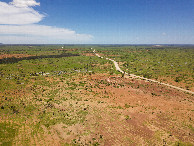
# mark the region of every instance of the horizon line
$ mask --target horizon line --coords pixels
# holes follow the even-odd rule
[[[160,46],[165,45],[194,45],[194,44],[158,44],[152,43],[154,44],[150,43],[142,44],[144,43],[140,44],[142,43],[136,44],[124,44],[126,43],[120,44],[105,43],[99,44],[101,43],[91,44],[87,43],[85,44],[81,44],[77,43],[79,44],[74,43],[76,44],[72,43],[64,43],[50,44],[29,44],[31,43],[27,44],[23,43],[25,44],[5,44],[7,43],[3,44],[5,43],[0,43],[0,45],[32,45],[30,46],[37,45],[159,45],[157,46],[162,45]]]

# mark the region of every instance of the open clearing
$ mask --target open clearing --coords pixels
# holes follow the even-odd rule
[[[28,57],[32,55],[22,54],[1,54],[0,57],[0,59],[9,58],[13,58],[11,57],[18,58]]]

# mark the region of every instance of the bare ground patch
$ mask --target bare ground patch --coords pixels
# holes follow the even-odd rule
[[[0,54],[0,59],[9,58],[13,58],[11,57],[17,58],[21,58],[26,57],[35,56],[35,55],[21,54]]]
[[[21,116],[26,117],[25,127],[20,128],[20,133],[15,140],[17,144],[24,144],[21,142],[17,142],[17,140],[22,141],[27,138],[31,144],[40,145],[47,145],[52,144],[61,145],[65,143],[83,145],[101,144],[102,145],[172,145],[178,142],[185,144],[188,143],[194,144],[193,127],[193,115],[193,96],[161,85],[140,80],[136,80],[128,78],[124,79],[117,75],[99,74],[83,75],[79,74],[78,76],[73,76],[70,80],[69,78],[49,77],[45,77],[45,79],[50,85],[50,87],[45,85],[29,86],[21,91],[17,90],[11,92],[7,91],[6,95],[9,95],[19,99],[24,99],[27,107],[31,102],[38,107],[31,114],[23,115]],[[6,117],[0,119],[6,121]],[[33,130],[37,134],[33,135]],[[22,109],[18,111],[21,113]],[[19,121],[16,121],[19,125]]]

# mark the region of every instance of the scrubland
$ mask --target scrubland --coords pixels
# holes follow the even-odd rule
[[[164,82],[193,91],[193,76],[193,61],[194,49],[191,47],[172,47],[132,46],[65,46],[54,45],[50,46],[0,46],[0,144],[3,145],[194,145],[194,104],[193,106],[194,98],[192,94],[185,93],[162,85],[141,80],[124,77],[117,71],[116,71],[112,62],[107,60],[96,57],[92,52],[90,48],[95,48],[101,56],[112,58],[119,62],[120,67],[127,72],[158,80]]]

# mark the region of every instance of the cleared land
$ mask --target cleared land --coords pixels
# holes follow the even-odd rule
[[[19,61],[8,63],[10,62],[0,64],[0,114],[0,143],[10,145],[54,145],[131,145],[194,145],[194,124],[193,120],[194,114],[193,105],[194,99],[192,94],[187,94],[171,88],[142,80],[138,80],[130,78],[122,78],[122,75],[116,71],[114,65],[111,61],[99,58],[92,53],[91,46],[86,47],[74,46],[66,46],[64,50],[59,46],[37,46],[31,48],[20,46],[8,48],[0,48],[5,53],[23,54],[40,56],[44,54],[52,55],[69,54],[64,57],[54,58],[46,58],[26,59]],[[106,51],[107,54],[112,52]],[[9,52],[5,51],[9,48]]]

